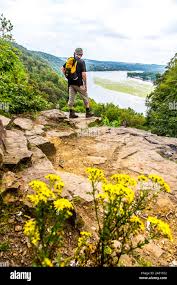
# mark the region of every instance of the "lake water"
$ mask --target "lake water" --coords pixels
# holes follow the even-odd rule
[[[145,114],[146,113],[145,98],[143,98],[129,94],[115,91],[109,90],[97,85],[93,82],[95,77],[107,79],[115,82],[126,81],[128,85],[130,81],[130,80],[144,84],[148,84],[152,85],[152,83],[143,81],[138,79],[133,79],[127,78],[127,72],[129,71],[103,71],[97,72],[87,72],[88,84],[88,89],[89,97],[93,99],[98,103],[113,103],[121,108],[127,108],[129,107],[133,109],[137,112]]]

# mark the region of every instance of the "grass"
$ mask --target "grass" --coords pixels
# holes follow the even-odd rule
[[[148,84],[141,82],[143,83],[140,83],[130,79],[126,80],[127,81],[116,82],[106,79],[95,77],[94,79],[94,83],[106,89],[107,89],[119,92],[126,93],[140,97],[141,97],[145,98],[147,95],[153,91],[154,87]]]
[[[6,251],[10,249],[10,246],[8,242],[1,242],[0,245],[0,252],[2,252]]]

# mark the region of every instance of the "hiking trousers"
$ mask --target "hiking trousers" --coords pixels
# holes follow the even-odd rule
[[[79,93],[83,101],[85,106],[87,107],[89,103],[89,100],[87,91],[83,85],[82,86],[70,85],[69,88],[69,98],[68,105],[71,109],[74,105],[75,98],[77,93]]]

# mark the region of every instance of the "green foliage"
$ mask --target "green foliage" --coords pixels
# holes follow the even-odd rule
[[[122,109],[115,105],[111,103],[105,104],[96,103],[93,101],[91,101],[92,108],[94,112],[95,115],[98,116],[102,117],[103,119],[102,123],[105,125],[112,126],[119,126],[124,125],[128,127],[145,128],[146,126],[146,119],[142,114],[138,113],[137,113],[132,109],[130,108],[126,109]]]
[[[139,78],[145,81],[154,81],[152,82],[156,81],[157,77],[159,77],[160,73],[154,72],[140,72],[142,73],[138,72],[127,72],[127,76],[133,78]]]
[[[42,96],[46,96],[48,101],[52,103],[53,103],[54,108],[57,104],[62,105],[63,105],[64,101],[66,105],[66,103],[68,95],[68,89],[66,80],[60,75],[55,72],[49,65],[47,61],[43,60],[38,56],[30,52],[25,49],[20,47],[22,53],[21,55],[21,59],[29,75],[29,83],[34,86],[36,90],[38,90],[44,95]]]
[[[5,18],[3,14],[1,14],[0,19],[0,38],[7,40],[12,40],[12,35],[11,33],[13,29],[13,26],[10,21],[11,20],[7,20],[6,17]]]
[[[121,71],[119,70],[127,71],[127,70],[131,71],[135,71],[139,70],[147,72],[162,72],[164,71],[164,67],[163,65],[149,64],[129,63],[123,62],[101,61],[92,60],[88,59],[85,59],[87,70],[88,71]],[[33,51],[32,53],[46,60],[49,64],[56,72],[60,73],[60,69],[61,67],[64,63],[66,59],[54,56],[54,55],[49,54],[42,52],[37,51]]]
[[[83,103],[83,100],[78,98],[76,100],[75,107],[75,111],[79,113],[84,113],[85,111],[85,107]]]
[[[50,106],[47,101],[44,95],[38,90],[36,90],[32,84],[29,84],[28,75],[19,57],[21,53],[9,43],[2,39],[0,39],[0,86],[1,102],[9,104],[9,113],[22,113],[28,111],[39,111],[49,107]]]
[[[119,127],[120,125],[120,121],[116,120],[110,122],[108,118],[106,117],[104,117],[102,121],[102,124],[107,126],[114,127]]]
[[[165,73],[157,78],[156,83],[155,81],[156,86],[155,90],[147,97],[148,115],[147,114],[148,123],[152,131],[153,132],[159,135],[163,135],[177,137],[177,53],[172,59],[168,65],[166,69]]]

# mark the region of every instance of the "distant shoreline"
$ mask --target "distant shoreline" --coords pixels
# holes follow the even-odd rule
[[[143,80],[139,79],[130,79],[126,81],[124,81],[116,82],[109,79],[105,79],[97,77],[94,77],[94,83],[97,85],[102,87],[106,89],[115,91],[125,93],[139,97],[144,98],[146,98],[147,95],[153,91],[154,87],[149,84],[146,84],[149,82],[144,82]]]

